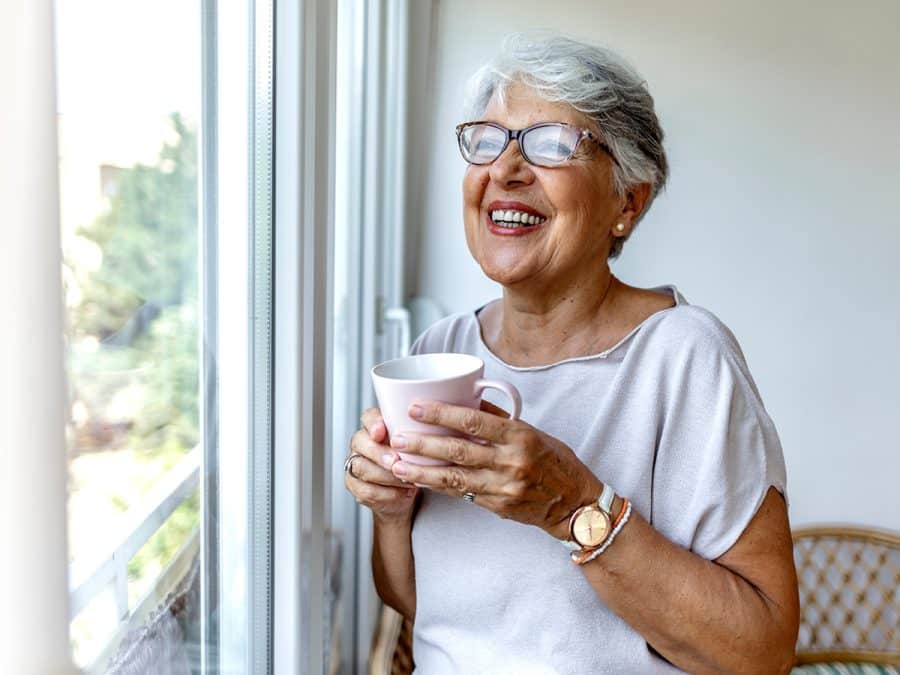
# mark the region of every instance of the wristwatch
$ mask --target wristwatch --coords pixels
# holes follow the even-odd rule
[[[569,540],[562,542],[569,551],[588,551],[600,547],[609,536],[612,529],[612,516],[611,511],[616,491],[606,482],[596,503],[592,503],[581,507],[572,514],[569,521]]]

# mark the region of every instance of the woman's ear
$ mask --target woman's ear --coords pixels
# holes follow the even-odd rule
[[[618,221],[626,225],[626,232],[631,229],[640,217],[646,207],[652,191],[652,185],[649,183],[642,183],[631,187],[627,190],[621,212]]]

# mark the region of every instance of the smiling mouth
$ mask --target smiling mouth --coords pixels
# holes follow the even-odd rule
[[[512,229],[535,227],[544,223],[548,218],[517,210],[493,210],[488,213],[491,222],[496,226],[501,228]]]

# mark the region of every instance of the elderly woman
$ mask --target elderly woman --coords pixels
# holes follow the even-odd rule
[[[414,345],[414,352],[462,352],[484,359],[487,377],[511,381],[523,395],[522,419],[514,422],[488,401],[477,411],[431,401],[411,406],[410,417],[461,432],[472,438],[388,434],[377,409],[366,411],[351,442],[346,488],[375,514],[373,572],[381,599],[414,621],[414,658],[421,673],[768,673],[789,672],[798,625],[798,598],[785,496],[785,469],[780,443],[734,336],[713,314],[687,302],[675,287],[633,288],[611,274],[607,261],[616,257],[666,181],[667,163],[653,101],[641,78],[614,53],[567,39],[507,39],[498,58],[475,74],[472,119],[458,127],[459,148],[468,165],[463,182],[463,212],[468,249],[487,276],[503,286],[503,297],[473,312],[450,316],[430,328]],[[397,450],[451,461],[450,466],[425,466],[399,460]]]

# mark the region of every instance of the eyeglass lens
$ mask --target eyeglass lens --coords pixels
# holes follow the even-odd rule
[[[560,124],[547,124],[528,129],[518,137],[521,151],[527,161],[542,166],[555,166],[569,159],[573,154],[581,135],[576,129]],[[487,164],[493,162],[504,151],[507,140],[507,133],[499,127],[486,124],[478,124],[464,128],[460,136],[460,149],[465,161],[474,164]]]

